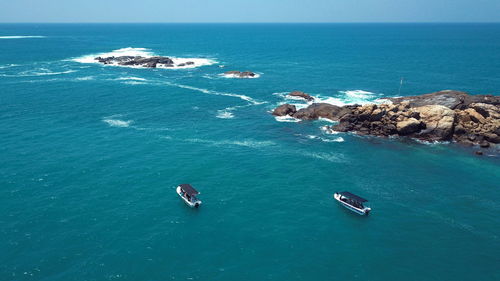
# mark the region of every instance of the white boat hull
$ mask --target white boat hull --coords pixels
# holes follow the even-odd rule
[[[341,203],[344,207],[360,215],[368,215],[371,210],[372,209],[368,207],[364,207],[363,209],[358,208],[348,204],[340,199],[341,195],[337,193],[334,194],[334,199]]]
[[[176,189],[177,194],[180,196],[187,205],[193,208],[198,208],[201,204],[202,202],[200,200],[190,201],[185,197],[182,194],[181,188],[179,185]]]

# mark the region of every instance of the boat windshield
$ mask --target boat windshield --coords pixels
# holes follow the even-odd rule
[[[363,209],[364,207],[364,205],[362,203],[343,196],[341,196],[340,200],[359,209]]]

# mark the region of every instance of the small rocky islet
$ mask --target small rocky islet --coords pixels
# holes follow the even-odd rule
[[[339,132],[354,132],[361,135],[369,135],[382,137],[397,136],[408,137],[428,142],[443,141],[451,141],[467,145],[478,145],[483,148],[493,147],[500,143],[500,96],[486,95],[471,95],[464,92],[449,90],[445,90],[428,94],[413,96],[393,98],[384,98],[386,103],[375,104],[338,106],[325,103],[314,103],[305,108],[297,110],[295,106],[290,104],[283,104],[274,109],[272,114],[276,116],[289,116],[303,120],[314,120],[320,118],[327,118],[338,123],[326,129]],[[309,95],[292,92],[296,96],[300,96],[310,102]]]
[[[176,64],[171,58],[167,57],[155,56],[151,57],[133,56],[113,56],[109,57],[97,57],[93,59],[98,62],[107,65],[133,66],[140,67],[150,68],[165,67],[182,67],[195,64],[194,62],[188,61],[184,63]]]
[[[236,78],[254,78],[257,76],[256,73],[249,71],[228,71],[224,73],[224,75],[229,76]]]

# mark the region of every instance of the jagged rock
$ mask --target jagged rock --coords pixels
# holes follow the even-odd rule
[[[398,134],[403,136],[418,132],[421,128],[422,126],[422,122],[414,118],[409,118],[409,119],[402,121],[398,122],[396,125]]]
[[[296,107],[293,105],[288,104],[284,104],[274,109],[274,110],[272,114],[276,116],[284,116],[289,115],[291,116],[296,113]]]
[[[315,103],[305,108],[298,110],[293,116],[293,117],[304,120],[315,120],[319,118],[327,118],[336,121],[340,119],[343,116],[351,112],[349,108],[337,106],[325,103]]]
[[[148,68],[156,68],[158,64],[164,65],[168,67],[169,66],[173,66],[174,64],[173,60],[167,57],[162,57],[158,56],[152,57],[130,56],[121,56],[117,57],[111,56],[113,57],[105,57],[107,58],[98,57],[94,58],[100,63],[107,64],[113,64],[127,66],[140,66]]]
[[[442,91],[434,93],[418,96],[399,98],[389,98],[395,104],[381,104],[353,105],[340,107],[328,104],[313,104],[292,114],[293,117],[305,120],[317,119],[321,117],[340,122],[328,128],[335,131],[346,132],[352,131],[363,135],[386,136],[398,135],[411,137],[427,141],[446,141],[450,140],[467,145],[478,145],[485,148],[493,146],[500,143],[500,97],[488,95],[469,95],[463,92],[453,91]]]
[[[299,97],[304,99],[308,101],[313,101],[314,99],[313,97],[308,94],[305,93],[301,91],[294,91],[290,93],[287,95],[294,97]]]
[[[252,72],[248,71],[241,72],[239,71],[228,71],[223,74],[228,75],[238,78],[252,78],[256,76],[256,74]]]
[[[426,140],[437,141],[441,141],[450,139],[453,133],[454,124],[455,118],[455,112],[449,108],[441,105],[429,105],[415,108],[416,111],[419,112],[420,119],[425,125],[425,129],[419,133],[419,137],[423,138]]]

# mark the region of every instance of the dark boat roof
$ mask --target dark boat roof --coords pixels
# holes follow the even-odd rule
[[[198,191],[193,188],[190,184],[182,184],[178,185],[180,186],[182,190],[186,192],[189,196],[198,195],[199,193]]]
[[[340,195],[341,193],[341,195],[349,198],[353,200],[361,203],[369,201],[365,199],[349,192],[345,191],[343,192],[339,192]]]

